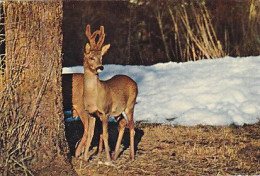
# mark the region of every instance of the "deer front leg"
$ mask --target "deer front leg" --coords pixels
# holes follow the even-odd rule
[[[82,109],[76,106],[74,106],[74,108],[77,112],[78,116],[79,115],[84,127],[84,132],[81,140],[76,149],[75,154],[76,157],[79,157],[82,151],[82,148],[84,145],[88,136],[88,127],[89,123],[88,119],[88,115],[84,110],[80,110]]]
[[[93,117],[89,115],[89,121],[88,136],[85,144],[84,159],[86,161],[88,161],[89,155],[88,157],[88,153],[90,146],[91,143],[93,138],[95,127],[95,123],[96,119]]]
[[[109,152],[110,148],[109,150],[108,139],[108,117],[103,116],[102,121],[103,137],[105,150],[106,156],[106,164],[111,164],[111,158]]]

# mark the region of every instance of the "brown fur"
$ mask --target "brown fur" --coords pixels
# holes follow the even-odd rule
[[[83,92],[84,78],[84,74],[73,74],[72,81],[72,99],[73,117],[81,116],[80,117],[84,127],[84,133],[80,142],[75,152],[75,156],[78,157],[81,153],[84,146],[86,146],[86,142],[88,135],[89,118],[90,118],[88,113],[85,110],[84,105]]]
[[[105,36],[103,27],[100,28],[100,31],[95,31],[91,36],[90,27],[88,24],[86,31],[87,36],[89,39],[92,46],[87,43],[85,48],[84,67],[84,74],[73,74],[73,107],[75,115],[80,115],[85,130],[81,141],[76,150],[76,157],[80,155],[83,146],[85,146],[84,159],[88,161],[88,150],[93,137],[95,124],[95,119],[93,115],[99,117],[102,123],[103,134],[100,136],[103,138],[107,161],[110,162],[111,158],[109,153],[108,138],[108,118],[113,116],[120,120],[119,123],[119,133],[113,159],[117,158],[119,153],[119,149],[127,122],[128,123],[130,134],[130,158],[134,160],[134,136],[135,136],[133,115],[134,111],[134,107],[138,91],[136,82],[129,77],[124,75],[117,75],[106,81],[100,81],[98,75],[99,72],[103,70],[102,61],[102,56],[106,53],[110,46],[109,44],[104,46],[101,48]],[[95,38],[97,34],[101,35],[99,38],[98,45],[95,44]],[[125,112],[128,122],[123,118],[118,118],[122,116],[122,112]],[[102,146],[102,140],[100,140],[99,146]],[[99,152],[103,151],[99,148]]]
[[[73,74],[72,81],[72,96],[73,112],[73,117],[75,117],[79,116],[78,110],[81,108],[84,109],[83,104],[83,87],[84,75],[82,74]]]

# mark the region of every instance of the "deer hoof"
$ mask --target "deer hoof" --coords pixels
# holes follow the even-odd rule
[[[104,161],[98,161],[98,164],[101,165],[112,166],[116,166],[111,162],[113,161],[108,161],[102,162]]]
[[[130,161],[134,161],[135,159],[135,157],[131,157],[130,155]]]
[[[76,151],[75,153],[75,157],[78,158],[80,157],[81,153],[80,153]]]
[[[104,165],[109,166],[113,166],[115,165],[111,162],[113,161],[106,161],[105,160]]]
[[[115,154],[113,154],[112,157],[113,160],[116,160],[117,158]]]

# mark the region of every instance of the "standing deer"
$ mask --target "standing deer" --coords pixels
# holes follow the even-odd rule
[[[99,74],[104,68],[102,64],[102,57],[108,50],[111,44],[108,44],[102,47],[105,38],[104,27],[102,26],[91,35],[90,25],[87,25],[86,30],[86,35],[89,40],[85,47],[84,60],[84,76],[81,74],[73,74],[73,96],[77,94],[82,97],[73,97],[73,108],[81,117],[85,130],[82,138],[76,150],[76,156],[79,156],[83,146],[85,145],[84,159],[88,161],[88,150],[93,137],[95,124],[95,117],[99,117],[102,122],[102,128],[103,132],[101,136],[99,152],[102,150],[102,137],[104,142],[107,163],[111,163],[111,158],[109,153],[108,136],[108,121],[109,117],[115,117],[119,122],[119,133],[113,157],[114,160],[117,159],[121,142],[127,123],[130,131],[130,159],[134,160],[134,137],[135,135],[133,115],[138,91],[136,82],[129,77],[124,75],[117,75],[108,80],[104,81],[99,80]],[[128,121],[122,116],[123,111],[126,114]],[[99,35],[99,39],[96,44],[96,35]],[[74,86],[78,87],[74,89]]]

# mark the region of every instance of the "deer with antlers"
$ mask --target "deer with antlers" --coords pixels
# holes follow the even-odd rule
[[[86,30],[86,35],[89,41],[85,46],[84,61],[84,75],[80,74],[73,74],[73,94],[78,96],[73,96],[73,107],[76,113],[80,116],[84,126],[84,133],[75,153],[76,157],[78,157],[82,150],[83,146],[85,146],[84,156],[84,160],[88,160],[88,150],[93,137],[95,124],[95,117],[99,117],[102,122],[102,132],[99,145],[99,154],[102,150],[102,143],[104,140],[104,144],[106,156],[106,163],[111,163],[111,158],[109,153],[108,136],[108,121],[109,117],[115,117],[119,122],[119,133],[113,157],[114,160],[118,158],[120,146],[126,125],[128,124],[130,135],[130,159],[134,160],[134,137],[135,135],[133,115],[138,91],[136,82],[129,77],[124,75],[117,75],[108,80],[104,81],[99,80],[99,74],[104,68],[102,64],[102,57],[108,50],[111,44],[108,44],[102,47],[105,38],[104,27],[102,26],[97,30],[91,34],[90,25],[87,25]],[[127,115],[127,120],[122,116],[123,111]],[[96,37],[99,36],[99,40],[96,43]]]

